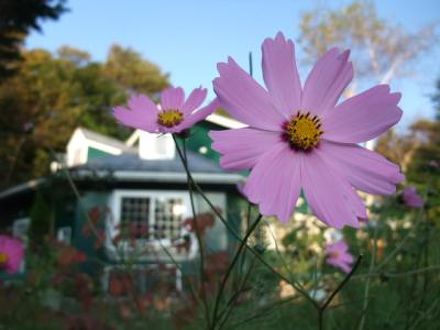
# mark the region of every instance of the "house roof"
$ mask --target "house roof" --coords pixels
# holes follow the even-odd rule
[[[83,134],[86,139],[90,140],[110,146],[119,149],[123,150],[127,150],[131,148],[128,146],[123,142],[115,138],[110,137],[87,129],[82,127],[78,127],[77,130],[80,130]]]
[[[101,176],[106,176],[111,175],[117,179],[122,180],[158,181],[175,182],[182,182],[186,181],[186,172],[180,160],[177,155],[171,159],[147,160],[141,159],[136,152],[126,152],[120,155],[111,155],[104,157],[90,160],[85,164],[69,169],[74,176],[87,176],[91,174]],[[194,152],[188,151],[187,155],[190,170],[194,178],[205,183],[216,183],[231,184],[240,181],[243,177],[238,174],[227,173],[214,162]]]

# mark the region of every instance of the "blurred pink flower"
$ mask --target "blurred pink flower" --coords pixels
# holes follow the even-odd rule
[[[6,271],[9,275],[15,273],[19,271],[22,261],[24,257],[24,246],[21,240],[8,236],[4,235],[0,235],[0,268]]]
[[[365,207],[354,188],[373,194],[391,194],[395,192],[395,185],[403,179],[398,166],[381,156],[357,144],[377,137],[399,121],[403,112],[397,106],[400,99],[400,93],[391,93],[387,85],[376,86],[337,105],[338,100],[353,77],[353,66],[348,60],[349,51],[340,52],[336,47],[330,50],[316,63],[302,88],[296,66],[293,42],[284,38],[281,32],[274,39],[266,39],[262,45],[263,59],[263,76],[267,90],[262,87],[230,58],[227,63],[218,63],[219,77],[213,81],[214,89],[222,105],[231,115],[249,126],[245,128],[209,132],[213,142],[213,148],[222,154],[221,165],[227,170],[252,170],[242,191],[251,202],[258,204],[263,215],[275,215],[285,223],[292,216],[301,188],[314,214],[324,222],[337,229],[347,225],[359,227],[358,218],[367,218]]]
[[[405,188],[402,194],[402,197],[404,202],[408,207],[415,208],[421,208],[424,204],[424,202],[421,196],[419,196],[415,187],[410,186]]]
[[[206,98],[207,90],[200,88],[194,89],[185,102],[185,95],[183,89],[179,87],[170,87],[162,92],[160,105],[156,105],[147,95],[133,95],[128,102],[128,107],[116,106],[113,112],[114,117],[125,126],[142,130],[153,133],[180,133],[194,125],[196,123],[204,119],[218,108],[219,104],[217,98],[205,107],[198,109]]]
[[[326,247],[326,254],[327,256],[326,261],[328,264],[341,269],[348,274],[352,269],[353,257],[348,251],[348,245],[343,239],[334,243],[328,244]]]

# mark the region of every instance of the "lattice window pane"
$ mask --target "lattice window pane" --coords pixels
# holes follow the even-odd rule
[[[129,231],[129,235],[134,238],[148,238],[150,219],[150,211],[151,203],[150,198],[142,197],[123,197],[121,201],[121,213],[122,227]]]
[[[155,202],[155,206],[154,215],[155,213],[154,237],[158,239],[174,239],[180,237],[181,231],[181,225],[183,214],[182,210],[186,207],[182,198],[170,198],[158,197]]]

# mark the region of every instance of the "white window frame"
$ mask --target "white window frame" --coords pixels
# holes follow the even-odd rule
[[[12,225],[12,236],[22,240],[23,244],[24,244],[25,250],[27,249],[29,233],[31,223],[31,219],[28,217],[24,218],[15,219]],[[23,273],[26,269],[26,257],[24,257],[21,262],[19,273]],[[27,227],[25,233],[21,232],[22,227]]]
[[[68,226],[62,226],[64,227],[59,227],[57,230],[57,241],[62,242],[68,245],[71,245],[72,237],[72,227]]]
[[[111,195],[109,203],[112,214],[106,222],[106,248],[107,252],[110,252],[110,257],[118,259],[117,253],[119,252],[112,242],[113,238],[116,237],[119,232],[118,228],[121,224],[121,212],[122,198],[150,198],[149,219],[149,227],[153,226],[155,222],[154,211],[154,207],[155,199],[162,197],[167,198],[178,198],[183,200],[185,207],[182,213],[182,219],[192,217],[192,210],[191,210],[189,193],[186,191],[142,190],[131,190],[121,189],[119,190],[114,190]],[[136,242],[139,247],[143,247],[147,246],[157,251],[161,251],[165,248],[169,248],[172,244],[171,240],[167,238],[163,239],[158,239],[152,238],[150,239],[137,239]],[[160,260],[164,259],[161,255],[156,255],[149,256],[144,255],[139,257],[140,260]],[[120,244],[125,252],[130,250],[130,246],[129,242],[123,241]],[[185,258],[187,259],[195,257],[194,253],[192,253]],[[166,260],[170,258],[165,255]],[[192,239],[192,243],[197,240]],[[183,233],[185,230],[182,226]]]
[[[31,219],[27,217],[26,218],[22,218],[14,220],[12,227],[12,232],[13,236],[18,238],[26,240],[29,233]],[[27,227],[25,233],[21,232],[21,228],[24,228],[22,227]]]

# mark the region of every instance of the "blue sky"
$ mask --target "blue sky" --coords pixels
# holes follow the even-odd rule
[[[59,21],[42,23],[43,33],[32,33],[25,44],[29,48],[41,47],[54,51],[64,44],[89,51],[95,60],[104,60],[110,46],[115,43],[137,50],[146,58],[161,67],[163,71],[170,73],[171,82],[175,85],[183,86],[187,91],[200,85],[211,89],[211,81],[216,75],[216,64],[231,56],[247,69],[248,54],[251,50],[255,56],[255,70],[257,79],[260,79],[260,46],[264,38],[275,35],[277,31],[283,31],[285,35],[295,40],[299,37],[299,24],[301,15],[304,11],[323,6],[329,2],[333,8],[349,2],[345,0],[322,1],[314,0],[144,0],[125,1],[111,0],[102,1],[68,0],[68,6],[72,11],[64,14]],[[404,111],[404,118],[398,126],[402,129],[414,120],[421,117],[433,117],[433,107],[429,97],[434,91],[434,82],[440,75],[439,55],[440,51],[438,46],[431,54],[424,57],[415,65],[413,76],[395,79],[391,83],[392,89],[401,91],[403,95],[401,106]],[[440,21],[440,0],[418,0],[416,1],[376,1],[378,12],[383,17],[412,30],[431,22]],[[297,55],[301,60],[301,52]]]

